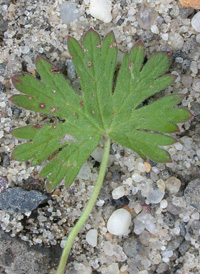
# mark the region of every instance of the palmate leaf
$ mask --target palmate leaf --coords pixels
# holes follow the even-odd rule
[[[47,183],[47,188],[52,191],[65,177],[65,185],[70,186],[85,161],[99,143],[102,136],[112,139],[122,145],[133,150],[144,159],[149,158],[158,162],[170,162],[170,155],[159,146],[171,145],[176,141],[170,136],[163,134],[177,131],[177,123],[186,121],[192,116],[187,109],[174,107],[183,99],[183,95],[169,95],[146,106],[141,106],[142,102],[151,96],[170,85],[174,79],[173,75],[164,75],[169,65],[169,58],[167,53],[163,52],[156,53],[144,66],[144,46],[140,41],[133,47],[129,54],[125,54],[118,76],[115,89],[113,92],[113,78],[116,66],[117,50],[114,34],[110,32],[104,39],[102,44],[99,35],[91,28],[84,36],[82,46],[73,37],[68,37],[68,46],[75,68],[80,79],[82,95],[77,95],[65,79],[51,63],[39,56],[36,60],[36,68],[42,80],[39,80],[28,74],[13,76],[12,81],[14,87],[25,95],[15,95],[11,97],[11,101],[19,106],[27,109],[60,117],[64,122],[39,126],[29,126],[16,129],[11,132],[15,137],[29,140],[28,142],[19,146],[13,151],[12,159],[23,161],[32,159],[32,165],[37,165],[47,158],[52,158],[42,170],[39,176],[44,177],[48,176]]]

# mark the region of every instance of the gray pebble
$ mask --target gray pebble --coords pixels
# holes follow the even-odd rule
[[[68,78],[71,80],[75,80],[76,78],[76,73],[72,60],[68,59],[67,61],[66,59],[67,74]]]
[[[26,191],[18,187],[13,187],[15,188],[10,188],[5,192],[1,194],[0,195],[0,209],[5,211],[12,212],[18,212],[23,213],[31,211],[36,208],[37,208],[40,203],[48,197],[39,192],[34,190],[30,191]]]
[[[137,239],[134,236],[129,238],[124,242],[123,249],[124,251],[127,256],[133,258],[137,256],[135,255],[138,255],[140,251],[141,247],[141,245]]]
[[[8,155],[6,155],[3,157],[3,161],[2,166],[4,167],[8,167],[10,164],[10,159]]]
[[[175,251],[178,247],[179,248],[181,244],[184,240],[184,237],[180,236],[170,241],[167,247],[168,251],[169,250]]]
[[[164,263],[163,263],[159,264],[159,265],[156,271],[158,273],[165,273],[168,269],[168,265]]]
[[[184,237],[186,233],[186,228],[184,223],[181,223],[180,226],[180,235]]]
[[[180,245],[179,250],[180,254],[183,255],[188,251],[191,245],[192,244],[188,241],[185,241]]]
[[[0,85],[0,93],[3,92],[7,91],[6,90],[6,89],[5,85],[1,84]]]
[[[0,176],[0,194],[6,191],[8,183],[8,181],[6,177]]]
[[[171,229],[174,225],[175,219],[173,215],[171,213],[167,212],[166,212],[164,216],[164,221]]]
[[[192,181],[191,181],[186,188],[184,192],[184,197],[185,195],[186,202],[198,210],[200,210],[200,179],[196,179]]]

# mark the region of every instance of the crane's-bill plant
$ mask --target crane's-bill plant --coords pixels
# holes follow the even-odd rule
[[[70,233],[56,274],[63,273],[72,244],[80,229],[87,219],[95,203],[102,185],[106,170],[111,140],[116,142],[125,147],[131,149],[144,159],[149,158],[157,162],[171,162],[170,154],[161,147],[173,144],[176,140],[167,134],[178,131],[177,123],[183,122],[191,118],[191,113],[186,109],[175,106],[182,101],[184,95],[178,94],[168,95],[148,105],[142,106],[142,102],[158,92],[164,89],[174,81],[174,75],[164,74],[169,66],[169,57],[167,52],[159,52],[155,54],[143,65],[144,57],[144,46],[141,41],[137,42],[129,53],[124,54],[123,61],[117,77],[116,85],[113,91],[113,77],[116,69],[117,47],[113,31],[109,32],[102,42],[97,32],[91,29],[83,37],[82,47],[73,37],[68,37],[68,47],[75,68],[80,81],[82,94],[78,95],[72,88],[57,68],[39,55],[36,60],[37,71],[41,78],[40,80],[28,74],[17,75],[11,78],[14,87],[25,95],[15,95],[10,98],[12,102],[25,109],[60,117],[62,121],[58,123],[41,125],[33,125],[15,129],[11,132],[15,136],[29,141],[15,148],[12,156],[13,160],[26,161],[30,159],[33,166],[39,164],[55,152],[54,158],[50,160],[42,170],[40,174],[42,178],[47,177],[46,182],[47,190],[52,191],[64,178],[65,186],[69,187],[76,177],[82,165],[98,145],[102,137],[104,141],[104,151],[98,178],[92,194],[84,212]]]

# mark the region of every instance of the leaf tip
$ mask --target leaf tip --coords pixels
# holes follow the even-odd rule
[[[22,83],[22,81],[23,80],[19,79],[19,75],[15,75],[11,77],[11,81],[14,86],[17,84],[15,83]]]

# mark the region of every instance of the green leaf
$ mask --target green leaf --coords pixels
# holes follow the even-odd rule
[[[115,90],[113,90],[113,77],[115,72],[117,56],[117,48],[113,31],[109,32],[101,43],[100,35],[91,29],[84,35],[82,46],[72,37],[68,37],[68,48],[80,81],[82,93],[79,97],[63,76],[57,71],[56,67],[40,56],[36,57],[36,68],[41,80],[27,74],[17,75],[11,78],[15,88],[23,94],[11,96],[11,101],[21,107],[34,111],[60,117],[63,121],[56,124],[48,124],[40,126],[29,126],[15,129],[11,132],[15,136],[29,141],[15,148],[12,158],[16,160],[25,161],[31,159],[32,165],[36,165],[47,159],[49,160],[40,173],[41,177],[47,177],[47,188],[52,191],[64,178],[67,188],[73,182],[86,159],[90,156],[102,137],[110,138],[122,145],[133,150],[144,159],[149,158],[158,162],[166,162],[171,161],[169,154],[161,147],[175,143],[173,138],[162,133],[174,132],[178,130],[176,123],[184,122],[191,117],[190,112],[183,108],[174,107],[182,101],[183,96],[178,94],[166,96],[146,106],[141,106],[144,100],[164,89],[174,81],[174,76],[169,74],[164,75],[169,66],[169,58],[167,53],[163,52],[156,53],[144,66],[144,46],[141,41],[135,44],[129,54],[125,54],[117,79]]]

